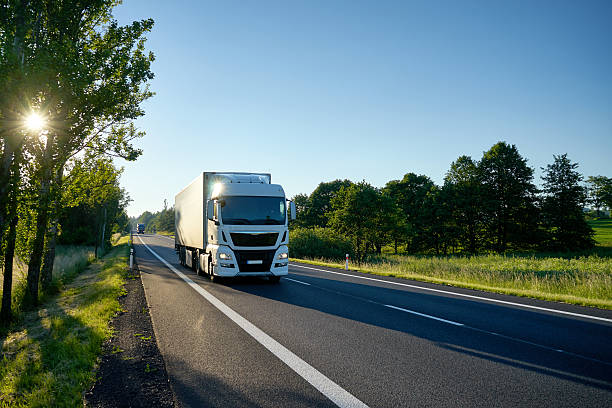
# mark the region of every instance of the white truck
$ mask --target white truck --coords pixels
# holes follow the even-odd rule
[[[288,229],[289,211],[291,219],[295,219],[295,203],[286,199],[283,188],[277,184],[271,184],[271,175],[263,173],[204,172],[175,196],[175,247],[181,265],[194,269],[198,275],[206,274],[214,281],[224,277],[249,276],[267,276],[272,282],[278,282],[281,276],[288,274],[288,251],[289,233]]]

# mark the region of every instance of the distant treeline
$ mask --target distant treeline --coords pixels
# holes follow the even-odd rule
[[[134,229],[136,224],[141,223],[145,224],[145,232],[156,232],[161,231],[174,233],[175,229],[174,210],[173,206],[169,208],[167,206],[167,200],[164,200],[164,207],[161,211],[153,213],[146,211],[139,216],[130,218],[130,223]]]
[[[594,208],[612,207],[612,179],[603,176],[589,177],[586,186],[577,167],[566,155],[553,156],[554,161],[543,169],[542,188],[538,189],[534,183],[534,170],[519,153],[515,145],[499,142],[485,152],[479,161],[462,155],[450,165],[442,186],[438,186],[427,176],[408,173],[400,180],[389,181],[383,188],[376,188],[364,181],[356,183],[346,180],[323,182],[309,195],[299,194],[293,198],[297,207],[297,218],[293,223],[290,242],[291,256],[338,258],[349,252],[358,259],[364,259],[368,253],[381,253],[383,247],[392,247],[394,252],[434,254],[496,252],[535,250],[575,251],[594,247],[593,231],[585,220],[584,206],[590,203]]]

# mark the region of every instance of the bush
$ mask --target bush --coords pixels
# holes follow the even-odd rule
[[[303,228],[293,228],[290,232],[290,242],[289,240],[290,256],[293,258],[320,258],[333,260],[334,259],[344,259],[347,252],[352,258],[353,254],[351,243],[349,240],[339,235],[328,228],[317,228],[313,229]]]

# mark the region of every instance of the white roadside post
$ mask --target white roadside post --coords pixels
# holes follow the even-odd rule
[[[346,270],[348,271],[349,259],[349,254],[346,254],[345,269]]]
[[[133,253],[134,251],[132,247],[130,250],[130,260],[129,262],[130,266],[129,267],[131,272],[133,269]]]

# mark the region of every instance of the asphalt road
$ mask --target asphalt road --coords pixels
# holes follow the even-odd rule
[[[291,264],[289,276],[274,285],[263,279],[248,278],[216,284],[179,265],[172,238],[139,234],[135,240],[135,250],[158,343],[165,360],[172,387],[183,407],[222,406],[232,407],[355,406],[385,407],[462,406],[599,407],[612,406],[612,312],[362,274],[308,265]],[[154,256],[150,249],[166,261],[168,266]]]

